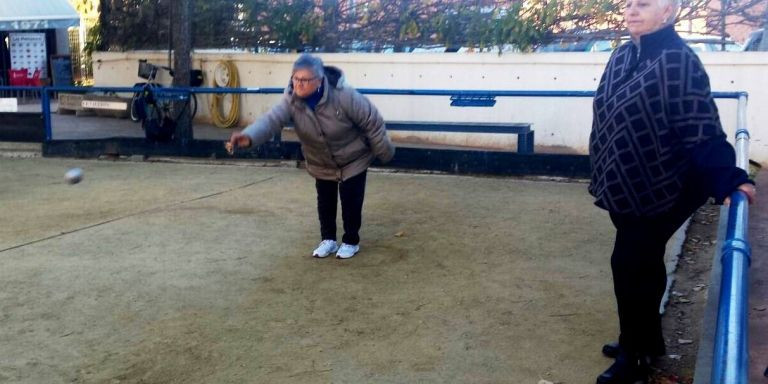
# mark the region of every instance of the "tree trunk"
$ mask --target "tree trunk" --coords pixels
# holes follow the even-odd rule
[[[721,51],[726,51],[726,19],[728,11],[728,7],[729,1],[727,0],[721,0],[721,23],[720,27],[721,45]]]
[[[191,17],[192,5],[192,0],[173,0],[171,6],[173,7],[174,23],[174,39],[172,43],[174,51],[174,69],[173,86],[187,88],[190,86],[191,52],[192,46],[191,25],[192,21]],[[181,145],[187,145],[193,138],[193,133],[190,115],[191,100],[174,102],[174,116],[178,116],[176,130],[176,136]]]
[[[101,51],[107,51],[109,48],[109,42],[111,41],[112,37],[110,33],[110,27],[109,27],[111,11],[111,5],[109,1],[101,1],[99,4],[99,9],[98,20],[100,31],[99,31],[101,39],[100,40],[100,44],[96,47],[94,47],[94,50]]]

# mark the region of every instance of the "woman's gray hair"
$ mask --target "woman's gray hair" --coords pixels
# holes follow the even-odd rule
[[[304,53],[294,62],[292,71],[295,73],[297,70],[304,69],[308,69],[312,71],[317,77],[324,77],[323,63],[321,59],[315,56],[309,55],[311,54]]]
[[[681,5],[681,0],[658,0],[659,5],[663,7],[669,5],[673,7],[672,17],[668,20],[664,20],[666,25],[671,25],[676,23],[677,15],[680,9]]]

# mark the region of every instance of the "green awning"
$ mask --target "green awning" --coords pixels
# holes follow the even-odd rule
[[[79,26],[80,17],[76,10],[69,4],[67,0],[0,0],[0,31],[15,31],[64,28],[76,26]]]

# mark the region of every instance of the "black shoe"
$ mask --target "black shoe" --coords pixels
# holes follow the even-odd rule
[[[621,352],[621,348],[618,342],[611,342],[603,345],[602,350],[602,354],[607,357],[615,359]],[[664,347],[656,348],[654,352],[648,355],[654,359],[665,355]],[[768,373],[768,368],[765,372]],[[768,377],[768,375],[765,376]]]
[[[620,347],[618,342],[611,342],[604,345],[603,344],[602,350],[602,354],[607,357],[615,359],[620,353]]]
[[[616,358],[616,361],[604,372],[596,379],[596,384],[646,384],[648,380],[649,367],[648,364],[649,359],[645,358],[631,357],[624,353],[620,353]]]

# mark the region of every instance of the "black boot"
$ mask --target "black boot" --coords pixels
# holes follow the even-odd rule
[[[602,354],[607,357],[615,359],[621,352],[621,348],[618,342],[610,342],[603,345],[602,350]],[[665,355],[665,350],[664,346],[655,348],[649,356],[653,358],[657,358]]]
[[[640,357],[622,352],[616,357],[616,361],[604,372],[597,378],[596,384],[634,384],[639,383],[646,384],[648,380],[650,358]]]

